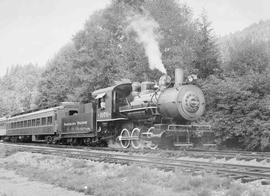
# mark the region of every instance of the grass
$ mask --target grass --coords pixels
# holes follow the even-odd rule
[[[88,195],[103,196],[142,196],[146,195],[161,196],[167,195],[172,196],[230,196],[240,196],[244,195],[251,196],[259,196],[270,195],[270,191],[266,190],[262,191],[262,187],[244,185],[240,183],[233,182],[227,178],[221,178],[217,176],[203,173],[199,175],[193,176],[180,171],[174,172],[165,172],[157,169],[143,168],[135,166],[125,166],[117,164],[100,163],[91,161],[60,157],[48,155],[33,154],[24,152],[20,152],[2,159],[0,162],[4,168],[14,170],[19,174],[28,177],[33,180],[37,180],[60,186],[72,190],[83,192]]]

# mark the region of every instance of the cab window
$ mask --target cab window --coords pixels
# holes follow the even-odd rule
[[[77,110],[70,110],[69,112],[69,116],[75,115],[79,113],[78,112]]]
[[[106,107],[106,102],[105,98],[106,94],[104,93],[100,93],[102,94],[97,95],[95,99],[96,99],[97,107],[99,109],[105,109]]]

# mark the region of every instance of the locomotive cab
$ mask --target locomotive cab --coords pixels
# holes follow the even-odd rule
[[[123,84],[115,85],[115,86],[102,89],[93,92],[92,94],[96,101],[97,121],[102,122],[107,121],[111,121],[120,118],[124,118],[120,115],[119,111],[119,107],[129,104],[128,97],[131,93],[132,89],[131,83],[121,83]]]

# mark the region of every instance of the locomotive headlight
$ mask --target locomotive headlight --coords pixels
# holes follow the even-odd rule
[[[171,81],[171,77],[165,74],[166,75],[162,75],[159,80],[158,84],[159,86],[163,86],[166,87]]]

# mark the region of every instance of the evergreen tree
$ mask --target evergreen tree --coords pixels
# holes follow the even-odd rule
[[[199,31],[197,41],[197,45],[195,48],[195,58],[193,64],[193,68],[196,69],[197,73],[200,78],[205,78],[210,75],[220,71],[219,51],[216,44],[214,37],[212,34],[212,31],[211,24],[208,20],[206,14],[202,14],[201,19],[198,23]]]
[[[68,101],[68,96],[71,96],[74,90],[74,86],[76,82],[73,69],[72,71],[73,60],[76,54],[73,43],[69,43],[62,48],[51,61],[48,62],[46,70],[42,73],[42,77],[38,84],[39,90],[39,99],[37,100],[37,104],[42,107],[57,104],[64,101]]]
[[[230,74],[241,76],[247,74],[251,72],[258,73],[264,73],[269,67],[270,58],[269,54],[267,50],[267,45],[265,42],[259,41],[255,41],[251,39],[247,38],[248,39],[238,40],[236,39],[233,44],[229,47],[229,58],[228,62],[225,63],[225,67],[226,71]]]
[[[2,77],[0,81],[0,92],[1,96],[0,101],[0,116],[7,115],[32,109],[36,107],[35,102],[38,96],[37,85],[41,75],[42,69],[37,66],[30,63],[26,65],[20,65],[12,66],[7,73],[7,74]]]

